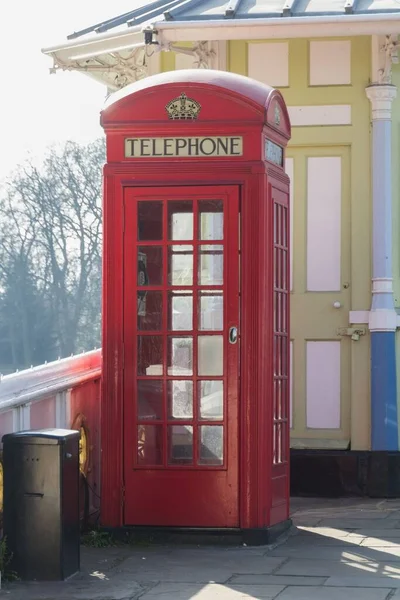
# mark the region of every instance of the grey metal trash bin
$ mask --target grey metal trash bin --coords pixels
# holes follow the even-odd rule
[[[55,429],[19,432],[3,436],[4,503],[3,512],[4,534],[7,538],[7,546],[13,555],[11,567],[22,580],[64,580],[79,571],[80,564],[79,461],[79,441],[80,435],[78,431]]]

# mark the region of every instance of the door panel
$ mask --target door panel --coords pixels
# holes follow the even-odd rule
[[[233,527],[239,524],[238,499],[238,342],[229,343],[229,329],[237,326],[239,318],[238,245],[238,188],[220,186],[193,188],[127,188],[124,197],[124,348],[125,356],[124,381],[125,523],[135,525]]]
[[[351,297],[350,265],[350,151],[348,147],[326,148],[289,148],[286,169],[291,178],[292,258],[291,285],[291,402],[292,406],[291,423],[291,446],[316,448],[347,447],[350,437],[350,401],[351,343],[350,337],[339,335],[340,330],[348,328]]]

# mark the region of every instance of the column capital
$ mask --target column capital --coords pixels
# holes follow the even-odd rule
[[[366,94],[372,105],[372,120],[391,120],[392,101],[397,97],[397,87],[390,84],[374,84],[366,87]]]

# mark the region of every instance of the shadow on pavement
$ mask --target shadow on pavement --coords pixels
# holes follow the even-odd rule
[[[231,547],[121,546],[98,549],[82,548],[82,573],[65,583],[7,584],[1,593],[15,600],[132,600],[239,600],[243,599],[320,600],[369,600],[400,599],[400,501],[383,501],[352,499],[292,499],[292,515],[294,527],[288,538],[274,547]]]

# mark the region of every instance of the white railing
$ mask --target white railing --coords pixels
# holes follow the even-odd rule
[[[60,428],[69,428],[71,424],[71,408],[70,404],[71,392],[77,386],[101,376],[101,350],[94,351],[59,360],[1,377],[0,382],[0,441],[4,434],[33,428],[38,429],[55,427]]]

